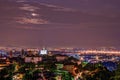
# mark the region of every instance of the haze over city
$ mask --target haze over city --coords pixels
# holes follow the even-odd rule
[[[119,38],[120,30],[120,4],[119,6],[120,0],[0,0],[0,46],[12,47],[16,46],[19,47],[23,46],[28,47],[40,47],[44,46],[53,47],[100,47],[106,46],[107,47],[113,46],[114,47],[119,47],[120,45],[120,36]]]

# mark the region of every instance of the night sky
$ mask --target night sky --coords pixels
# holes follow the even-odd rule
[[[118,47],[120,46],[120,0],[0,0],[0,46],[15,47],[13,46],[22,47],[40,47],[44,46],[51,47],[101,47],[105,46],[107,47],[111,46]]]

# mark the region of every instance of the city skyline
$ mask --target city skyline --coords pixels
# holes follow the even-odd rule
[[[0,41],[0,45],[3,46],[12,47],[16,46],[21,47],[19,46],[32,47],[40,47],[44,46],[51,47],[101,47],[105,46],[107,47],[111,46],[118,47],[120,46],[120,36],[119,38],[120,30],[120,22],[120,9],[119,11],[120,5],[119,6],[120,1],[118,0],[63,0],[65,1],[59,0],[0,0],[0,37],[1,37]]]

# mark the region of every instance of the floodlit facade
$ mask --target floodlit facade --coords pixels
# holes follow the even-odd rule
[[[40,51],[40,54],[47,54],[48,51],[44,48]]]

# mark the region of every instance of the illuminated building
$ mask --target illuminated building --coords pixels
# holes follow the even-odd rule
[[[42,57],[38,56],[33,56],[35,57],[29,56],[27,57],[25,57],[25,62],[28,63],[30,62],[37,63],[40,61],[42,61]]]
[[[40,55],[41,53],[42,55],[47,54],[48,51],[44,48],[40,51]]]

